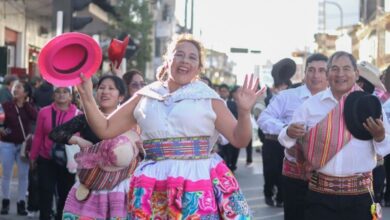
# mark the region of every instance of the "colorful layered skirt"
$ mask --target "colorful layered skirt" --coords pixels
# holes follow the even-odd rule
[[[250,212],[249,207],[240,189],[237,181],[233,174],[217,154],[213,154],[207,157],[209,158],[188,160],[170,159],[156,161],[150,160],[141,162],[132,177],[130,185],[129,200],[129,213],[130,219],[165,219],[172,219],[176,220],[183,219],[213,219],[217,220],[222,219],[250,219]]]
[[[76,191],[80,183],[77,181],[70,191],[67,198],[64,209],[63,216],[63,220],[118,220],[129,219],[127,209],[128,195],[129,191],[130,179],[126,179],[121,182],[112,189],[110,190],[103,190],[95,191],[91,190],[88,198],[84,201],[78,201],[76,198]]]

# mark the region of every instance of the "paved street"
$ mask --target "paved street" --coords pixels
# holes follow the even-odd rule
[[[253,152],[254,160],[253,166],[249,168],[245,166],[246,160],[246,151],[241,149],[238,168],[236,172],[236,176],[244,193],[253,213],[254,220],[283,220],[283,208],[269,207],[264,203],[263,188],[262,164],[261,159],[261,154]]]
[[[236,172],[236,176],[251,208],[254,216],[253,220],[283,220],[283,208],[269,207],[264,203],[264,197],[262,193],[263,183],[262,169],[261,160],[261,155],[255,152],[253,153],[254,157],[254,162],[253,166],[249,168],[245,166],[245,150],[241,150],[238,168]],[[17,220],[30,219],[27,217],[16,216],[16,202],[14,197],[11,202],[11,208],[10,215],[6,216],[0,215],[0,220]],[[390,208],[384,208],[384,216],[383,220],[390,219]],[[13,196],[16,194],[16,189],[17,185],[15,179],[12,183]],[[38,218],[33,218],[35,220]]]

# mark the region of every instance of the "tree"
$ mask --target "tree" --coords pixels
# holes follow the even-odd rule
[[[133,40],[138,46],[138,51],[132,58],[128,60],[128,69],[135,68],[145,72],[146,68],[146,63],[151,60],[152,50],[152,43],[151,36],[153,24],[153,16],[150,10],[150,1],[142,0],[120,0],[118,4],[114,7],[118,15],[116,20],[119,21],[111,26],[107,34],[109,36],[119,38],[117,37],[122,37],[126,34],[129,34]]]

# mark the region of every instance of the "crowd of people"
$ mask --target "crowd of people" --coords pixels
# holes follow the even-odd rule
[[[205,56],[202,44],[188,35],[181,35],[169,47],[166,58],[157,75],[158,81],[147,86],[140,71],[132,70],[124,74],[122,78],[116,76],[118,69],[109,74],[103,75],[94,86],[91,79],[86,80],[76,88],[68,87],[57,87],[39,78],[27,79],[19,79],[13,75],[5,77],[2,95],[2,105],[5,117],[1,130],[2,195],[1,214],[8,215],[10,208],[10,182],[16,160],[18,168],[18,192],[17,215],[39,214],[39,219],[70,219],[87,217],[93,219],[142,219],[146,216],[150,218],[181,218],[204,217],[216,219],[222,218],[250,218],[249,208],[233,174],[219,155],[214,153],[214,145],[220,135],[227,141],[239,147],[246,147],[250,140],[252,131],[250,115],[251,107],[260,94],[258,82],[253,76],[248,76],[243,88],[237,88],[234,96],[235,114],[231,113],[225,102],[216,91],[197,79],[203,69]],[[109,143],[118,143],[125,132],[130,130],[136,132],[142,138],[141,148],[137,143],[134,158],[127,169],[108,171],[99,166],[91,168],[91,159],[106,163],[112,163],[102,155],[110,156],[113,152],[102,152],[101,157],[96,157],[99,146],[103,149]],[[60,144],[70,145],[75,144],[80,147],[80,152],[75,155],[78,168],[76,174],[57,162],[53,154],[53,149]],[[84,181],[83,169],[88,170],[95,175],[104,176],[103,181],[109,181],[111,177],[119,180],[105,188],[95,188]],[[20,158],[20,152],[25,139],[25,134],[34,134],[28,160]],[[172,155],[168,148],[156,152],[161,143],[170,144],[181,150]],[[190,112],[199,123],[188,121],[185,115]],[[102,129],[102,121],[115,121],[107,123],[115,126]],[[87,192],[86,196],[80,199],[80,193]],[[74,100],[78,96],[82,100]]]
[[[6,75],[4,80],[0,95],[4,119],[1,124],[0,133],[1,137],[0,148],[2,171],[1,185],[2,192],[1,215],[8,215],[10,208],[10,184],[14,171],[14,164],[17,163],[18,171],[17,215],[39,216],[40,219],[62,219],[64,206],[66,214],[68,206],[71,209],[75,207],[83,209],[80,204],[75,205],[76,199],[71,196],[78,183],[74,173],[70,172],[68,168],[57,163],[52,158],[52,150],[54,143],[67,144],[76,144],[83,149],[87,148],[101,141],[89,127],[84,114],[82,114],[82,106],[75,106],[79,101],[75,100],[77,91],[71,87],[56,87],[38,77],[33,77],[32,79],[20,78],[15,75]],[[103,75],[96,84],[94,89],[96,99],[99,104],[101,112],[106,115],[110,114],[137,91],[146,85],[139,70],[133,69],[119,77],[111,73]],[[126,203],[129,180],[114,189],[114,198],[106,198],[112,202],[116,198],[114,207],[119,205],[116,217],[123,217],[127,216]],[[33,134],[32,142],[28,160],[20,157],[21,146],[25,138],[24,134]],[[85,202],[83,206],[95,207],[95,210],[90,210],[86,213],[101,211],[95,217],[106,219],[105,213],[116,213],[111,206],[109,211],[100,209],[104,206],[94,206],[97,204]],[[129,169],[121,171],[124,177],[129,177]],[[117,194],[119,188],[123,191],[122,198],[118,198]],[[88,199],[96,203],[96,197],[92,196]],[[107,190],[98,193],[103,195],[107,194]],[[53,210],[53,204],[57,207]],[[79,215],[84,214],[75,212]]]
[[[358,63],[352,54],[338,50],[329,58],[321,54],[312,54],[306,60],[303,84],[293,85],[290,81],[289,69],[295,71],[295,65],[291,60],[283,59],[274,65],[272,72],[276,80],[269,94],[270,98],[267,106],[258,117],[259,133],[263,143],[264,191],[266,205],[274,206],[274,198],[278,206],[284,206],[284,218],[288,220],[293,219],[376,219],[381,217],[381,205],[390,206],[389,197],[390,187],[386,186],[390,183],[389,167],[385,167],[390,152],[388,110],[386,111],[389,96],[387,83],[390,78],[390,68],[386,69],[383,74],[373,65],[364,61]],[[285,74],[280,78],[279,73]]]
[[[263,194],[267,205],[283,208],[285,220],[304,219],[369,219],[380,216],[380,204],[390,207],[390,141],[389,136],[390,92],[390,67],[383,74],[369,62],[359,62],[350,54],[340,50],[329,57],[315,52],[305,60],[303,81],[294,85],[291,80],[296,71],[296,63],[291,59],[285,58],[274,64],[272,70],[273,86],[260,88],[258,78],[246,74],[243,86],[213,85],[207,77],[201,76],[205,63],[205,54],[202,44],[190,35],[183,34],[174,39],[168,47],[162,65],[157,69],[156,81],[146,84],[142,72],[134,69],[118,77],[118,69],[103,75],[95,83],[81,74],[82,83],[74,87],[57,87],[39,78],[27,80],[10,75],[5,77],[0,99],[5,118],[0,131],[0,153],[3,173],[1,215],[8,215],[10,208],[10,183],[15,162],[18,167],[17,215],[39,215],[39,219],[251,219],[252,213],[235,177],[240,148],[246,148],[246,166],[252,166],[252,128],[256,125],[262,145],[264,183]],[[79,151],[75,156],[78,172],[72,172],[68,164],[59,164],[52,151],[58,145],[78,145]],[[33,134],[28,160],[19,156],[28,134]],[[122,144],[128,147],[122,154],[132,154],[125,164],[117,146]]]

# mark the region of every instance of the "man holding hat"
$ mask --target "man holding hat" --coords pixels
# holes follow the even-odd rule
[[[274,124],[270,126],[262,124],[263,117],[268,114],[263,111],[258,118],[259,130],[260,132],[264,133],[262,152],[263,161],[264,189],[265,203],[270,206],[274,206],[274,202],[273,198],[274,194],[274,187],[277,187],[276,199],[275,197],[277,207],[283,207],[283,193],[281,177],[282,177],[282,167],[284,154],[283,152],[284,148],[279,143],[277,139],[278,132],[281,128],[280,123]],[[296,64],[291,58],[284,58],[273,65],[271,73],[274,80],[273,94],[271,96],[267,94],[267,96],[265,100],[267,107],[265,111],[273,111],[274,107],[273,106],[269,107],[281,91],[286,89],[292,84],[290,79],[296,73]]]
[[[328,58],[321,54],[313,54],[307,58],[305,68],[305,84],[296,88],[284,90],[274,98],[274,99],[262,113],[258,120],[260,127],[265,131],[270,134],[278,135],[285,125],[289,123],[295,110],[306,100],[313,95],[327,88],[328,84],[326,77],[326,66]],[[282,176],[283,182],[282,180],[284,207],[284,220],[304,219],[304,200],[307,189],[307,180],[303,174],[303,170],[299,169],[296,163],[295,152],[292,150],[285,150],[284,155]]]
[[[343,219],[365,220],[372,219],[371,209],[375,213],[375,207],[371,207],[373,194],[372,185],[372,170],[376,164],[376,154],[383,156],[390,153],[390,139],[388,135],[389,125],[384,114],[379,101],[376,97],[362,91],[356,84],[359,74],[355,58],[347,52],[340,51],[333,54],[328,61],[327,76],[330,87],[305,101],[294,113],[291,123],[282,130],[278,139],[286,148],[291,148],[295,145],[298,165],[304,167],[306,175],[310,178],[306,202],[305,219]]]

